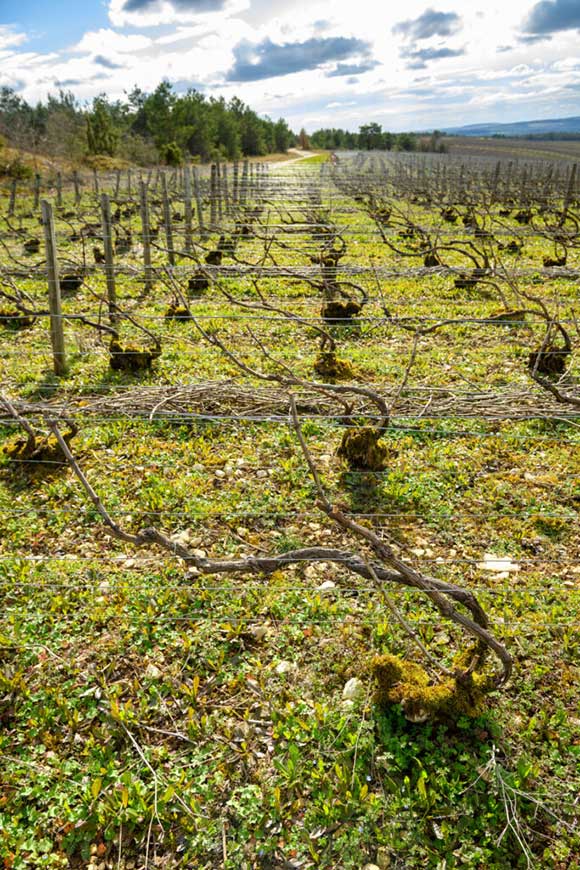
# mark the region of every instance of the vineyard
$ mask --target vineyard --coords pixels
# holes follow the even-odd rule
[[[579,381],[580,179],[574,162],[373,152],[266,163],[245,163],[15,180],[0,194],[0,751],[0,858],[7,868],[225,868],[341,868],[580,868],[580,525],[580,390]]]

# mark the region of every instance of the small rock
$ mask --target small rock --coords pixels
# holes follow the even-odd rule
[[[377,852],[377,857],[376,859],[379,870],[387,870],[391,865],[391,858],[390,853],[388,849],[384,847],[380,847]]]
[[[262,479],[268,477],[268,471],[264,469],[257,470],[256,477]]]
[[[149,663],[145,670],[145,676],[151,679],[159,679],[162,675],[162,673],[158,667],[152,663]]]
[[[218,469],[214,471],[214,476],[220,479],[224,479],[226,477],[226,473],[223,469]]]
[[[482,562],[477,565],[479,569],[502,574],[508,572],[516,572],[520,570],[521,566],[515,562],[508,556],[500,556],[490,553],[485,553]]]
[[[321,593],[325,593],[325,592],[336,588],[336,584],[330,580],[326,580],[317,587],[317,591]]]
[[[361,869],[364,870],[380,870],[380,868],[375,864],[368,863]]]
[[[267,626],[263,625],[255,625],[250,628],[250,632],[254,638],[254,639],[258,641],[262,641],[266,637],[268,630]]]
[[[293,672],[297,670],[297,665],[293,662],[285,660],[281,660],[278,664],[275,669],[278,675],[284,675]]]
[[[361,697],[364,693],[364,686],[361,680],[355,677],[348,680],[343,689],[342,696],[343,700],[347,700],[354,701]]]

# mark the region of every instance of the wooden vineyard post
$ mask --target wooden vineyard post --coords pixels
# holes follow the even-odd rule
[[[80,181],[78,171],[75,170],[73,174],[73,179],[75,200],[75,204],[77,208],[80,204],[81,198],[80,185]]]
[[[61,303],[57,253],[52,205],[44,200],[41,204],[42,216],[42,222],[45,240],[49,301],[50,317],[50,331],[54,371],[57,376],[62,376],[66,374],[67,369]]]
[[[492,205],[496,200],[498,187],[499,183],[501,168],[501,162],[497,161],[493,177],[491,195],[491,199]]]
[[[132,173],[130,167],[127,171],[127,192],[130,197],[132,194]]]
[[[98,176],[96,168],[94,171],[93,169],[93,182],[95,196],[99,194],[99,181]]]
[[[172,220],[166,173],[162,173],[162,188],[163,210],[165,230],[166,240],[168,251],[168,258],[171,266],[175,266],[175,256],[173,240]]]
[[[147,189],[147,184],[141,181],[139,190],[140,194],[140,206],[142,229],[143,256],[145,272],[145,288],[146,292],[150,292],[153,287],[153,277],[151,263],[150,228],[149,219],[149,211]]]
[[[109,196],[104,192],[101,196],[101,215],[105,260],[105,268],[109,313],[109,321],[113,325],[117,322],[118,318],[116,308],[116,292],[114,266],[113,244],[112,235],[112,225]]]
[[[560,225],[563,225],[566,220],[568,211],[573,195],[576,181],[577,169],[577,163],[574,163],[571,168],[566,191],[563,207],[562,216],[560,221]]]
[[[249,167],[249,161],[244,159],[243,166],[241,189],[240,202],[245,203],[247,199],[248,189]]]
[[[120,188],[121,176],[121,170],[116,170],[114,196],[118,198]]]
[[[216,166],[213,162],[211,165],[210,184],[210,231],[215,232],[217,221],[216,200],[217,202],[217,175]]]
[[[183,170],[184,195],[185,239],[185,251],[189,253],[192,248],[192,236],[193,226],[191,176],[190,166],[186,165]]]
[[[8,216],[11,217],[14,215],[15,211],[16,200],[17,190],[17,180],[15,177],[12,181],[11,186],[9,203],[8,212]]]
[[[221,223],[223,217],[222,196],[222,169],[219,161],[217,161],[216,168],[216,178],[217,200],[217,213],[218,221]]]
[[[227,164],[224,164],[222,172],[223,174],[223,190],[226,216],[229,216],[231,212],[229,195],[228,180],[228,173]]]
[[[58,172],[56,178],[56,192],[57,190],[56,203],[58,208],[62,208],[62,176],[61,172]]]
[[[197,218],[199,229],[201,239],[205,239],[206,235],[203,219],[203,208],[198,173],[195,167],[192,169],[193,175],[194,194],[196,202]]]
[[[33,207],[34,211],[38,211],[40,201],[40,197],[41,177],[39,173],[35,173],[34,190],[34,203]]]
[[[238,201],[239,193],[239,164],[236,160],[233,167],[233,203],[235,207]]]

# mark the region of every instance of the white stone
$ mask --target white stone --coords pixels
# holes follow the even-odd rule
[[[484,553],[483,562],[478,563],[477,567],[482,570],[490,571],[496,573],[500,573],[516,572],[521,570],[521,566],[512,560],[510,556],[500,556],[490,553]]]
[[[361,697],[364,693],[364,686],[361,680],[355,677],[348,680],[343,689],[342,696],[343,700],[355,700]]]
[[[317,587],[317,592],[324,593],[335,588],[336,588],[336,584],[331,580],[326,580]]]
[[[297,665],[293,662],[285,660],[281,660],[278,664],[275,669],[278,675],[285,675],[293,672],[297,670]]]

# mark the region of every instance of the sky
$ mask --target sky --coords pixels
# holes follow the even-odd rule
[[[580,0],[426,0],[391,3],[384,0],[113,0],[0,0],[0,85],[10,86],[26,99],[33,102],[61,89],[72,90],[79,99],[89,101],[103,92],[112,99],[122,98],[136,85],[149,92],[164,78],[171,82],[178,93],[194,88],[214,97],[239,97],[262,115],[286,118],[294,130],[336,126],[356,131],[361,124],[375,122],[392,131],[432,129],[486,122],[504,122],[580,115]]]

